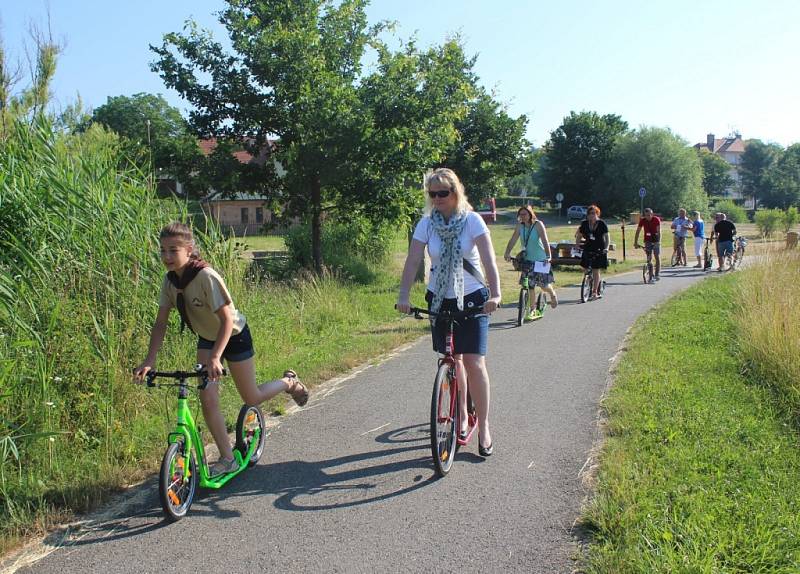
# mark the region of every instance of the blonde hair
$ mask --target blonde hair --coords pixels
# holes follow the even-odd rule
[[[433,208],[433,203],[431,199],[427,194],[432,184],[447,185],[457,197],[457,202],[456,211],[461,213],[474,210],[467,200],[464,187],[460,180],[453,170],[446,168],[437,168],[426,173],[424,179],[424,189],[426,193],[425,202],[425,214],[429,216]]]
[[[195,243],[191,229],[185,224],[178,222],[173,222],[162,228],[159,234],[159,239],[172,238],[178,238],[183,246],[191,246],[191,251],[190,258],[195,259],[199,259],[200,255]]]

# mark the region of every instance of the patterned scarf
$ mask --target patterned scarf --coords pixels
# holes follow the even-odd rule
[[[431,214],[431,220],[434,230],[442,242],[439,266],[434,286],[434,294],[431,305],[431,310],[437,313],[450,285],[454,285],[458,309],[463,311],[464,284],[461,241],[460,236],[464,228],[467,217],[466,212],[454,213],[446,224],[443,216],[438,210],[434,209]]]
[[[169,280],[175,287],[177,291],[176,306],[181,318],[181,333],[187,325],[190,330],[194,332],[187,313],[183,291],[202,269],[208,267],[207,263],[200,258],[190,259],[184,269],[180,277],[173,271],[168,272],[167,276]]]

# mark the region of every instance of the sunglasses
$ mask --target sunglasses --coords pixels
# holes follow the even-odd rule
[[[448,190],[430,191],[430,190],[427,192],[429,197],[432,199],[436,197],[442,198],[446,198],[447,197],[451,194],[452,190],[450,189],[446,189]]]

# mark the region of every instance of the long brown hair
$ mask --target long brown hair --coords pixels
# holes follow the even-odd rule
[[[159,239],[172,238],[179,238],[183,246],[190,246],[191,250],[190,259],[200,259],[200,254],[196,246],[191,229],[185,224],[178,222],[172,222],[160,230]]]
[[[536,217],[535,213],[533,209],[530,205],[525,205],[521,207],[520,207],[517,212],[517,216],[519,217],[520,212],[525,211],[529,214],[531,223],[532,225],[536,219]]]

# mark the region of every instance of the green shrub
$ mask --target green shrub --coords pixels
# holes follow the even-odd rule
[[[797,207],[793,206],[789,207],[783,215],[782,224],[784,232],[789,232],[800,220],[800,214]]]
[[[755,212],[754,221],[762,237],[770,237],[779,227],[783,225],[784,219],[784,213],[778,209],[760,209]]]
[[[379,226],[362,217],[355,217],[348,222],[326,221],[322,229],[322,253],[325,266],[359,283],[369,282],[373,277],[370,266],[386,262],[397,228],[387,224]],[[285,238],[286,247],[294,264],[303,268],[313,268],[310,225],[302,225],[290,228]]]
[[[715,203],[711,210],[712,214],[718,212],[724,213],[727,215],[727,219],[735,223],[744,223],[748,221],[746,209],[736,204],[731,200],[722,200]]]

